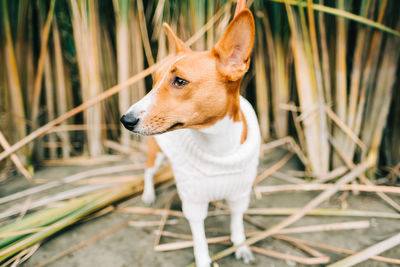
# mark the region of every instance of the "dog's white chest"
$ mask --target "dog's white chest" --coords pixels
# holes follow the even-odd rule
[[[243,98],[241,98],[241,108],[248,125],[247,139],[242,145],[231,154],[220,156],[209,153],[203,143],[200,146],[191,130],[187,129],[179,130],[163,134],[156,137],[157,142],[172,164],[179,194],[182,199],[189,198],[192,200],[204,201],[208,201],[220,199],[232,199],[249,193],[252,184],[256,176],[260,146],[260,138],[259,129],[255,113],[250,104]]]

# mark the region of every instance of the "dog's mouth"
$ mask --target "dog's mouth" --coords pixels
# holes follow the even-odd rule
[[[131,132],[141,135],[150,136],[161,134],[174,130],[183,126],[184,126],[184,123],[178,122],[173,124],[170,127],[164,130],[158,131],[151,131],[147,130],[143,131],[143,130],[132,129]]]
[[[185,124],[184,123],[178,122],[176,123],[175,123],[166,130],[166,131],[170,131],[175,129],[179,127],[181,127]]]

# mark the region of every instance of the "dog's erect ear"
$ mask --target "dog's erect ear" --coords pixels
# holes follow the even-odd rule
[[[218,71],[231,81],[237,81],[247,72],[250,62],[250,57],[254,42],[255,28],[254,20],[250,10],[244,8],[233,20],[230,24],[222,37],[214,47],[212,51],[218,59],[217,67]]]
[[[190,51],[190,48],[186,46],[182,40],[178,37],[175,34],[171,28],[167,23],[163,23],[163,26],[165,31],[168,38],[169,43],[170,51],[174,51],[176,55],[177,54],[180,52],[185,52]]]

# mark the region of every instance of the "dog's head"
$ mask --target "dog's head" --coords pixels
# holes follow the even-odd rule
[[[230,116],[234,121],[238,120],[239,102],[239,89],[240,83],[250,64],[250,56],[254,42],[255,29],[253,16],[249,10],[245,9],[238,14],[229,25],[224,34],[211,51],[193,51],[178,38],[167,24],[164,25],[171,47],[175,47],[175,53],[156,72],[152,90],[142,99],[130,107],[128,111],[121,117],[121,121],[127,130],[144,135],[152,135],[183,128],[201,129],[212,125],[226,116]]]

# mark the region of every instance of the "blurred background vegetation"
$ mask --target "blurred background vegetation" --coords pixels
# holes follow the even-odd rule
[[[306,170],[318,176],[342,166],[349,168],[371,156],[376,164],[375,172],[369,173],[372,178],[377,171],[399,173],[400,149],[400,105],[399,74],[400,32],[400,2],[395,0],[276,1],[257,0],[248,2],[256,21],[256,43],[249,72],[242,82],[242,92],[252,103],[257,110],[264,142],[292,136],[305,156],[302,160]],[[210,49],[223,32],[232,17],[235,6],[234,1],[220,0],[175,1],[171,0],[104,0],[67,0],[19,1],[0,0],[1,25],[0,30],[0,131],[10,144],[14,144],[36,129],[113,86],[125,81],[168,55],[168,44],[161,23],[167,21],[183,40],[187,40],[209,21],[211,26],[191,47],[196,50]],[[76,159],[99,159],[124,152],[124,148],[141,149],[143,140],[122,129],[119,120],[121,113],[151,89],[152,77],[148,76],[142,80],[50,129],[46,134],[18,151],[17,155],[32,173],[35,164],[50,162],[56,163]],[[15,170],[9,158],[0,162],[3,180]],[[0,152],[5,150],[3,143]]]

